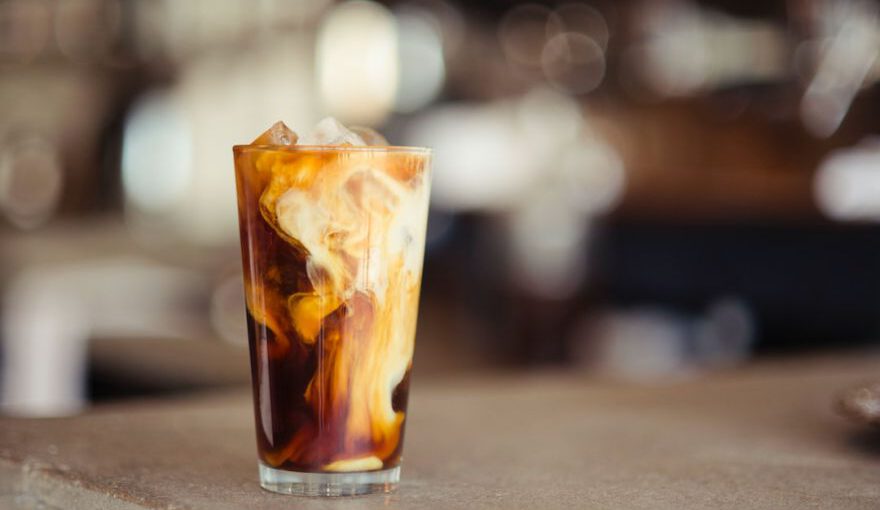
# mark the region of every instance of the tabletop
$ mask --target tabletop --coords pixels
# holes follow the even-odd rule
[[[880,354],[856,355],[760,362],[707,375],[696,374],[674,382],[635,385],[598,381],[576,372],[529,372],[437,379],[420,384],[416,375],[410,404],[401,487],[396,494],[327,499],[272,495],[258,487],[250,394],[244,388],[217,393],[98,406],[76,417],[49,419],[0,418],[0,508],[188,509],[459,508],[530,508],[657,509],[708,508],[752,509],[817,508],[854,509],[880,508],[880,433],[844,421],[830,406],[837,391],[880,375]]]

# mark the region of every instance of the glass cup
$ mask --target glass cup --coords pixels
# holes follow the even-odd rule
[[[398,484],[420,287],[430,183],[430,149],[392,147],[235,145],[234,152],[261,487],[274,492],[305,495],[350,495],[393,491]]]

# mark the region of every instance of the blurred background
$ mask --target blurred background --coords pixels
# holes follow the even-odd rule
[[[424,0],[334,2],[327,0],[0,0],[0,410],[25,416],[74,413],[93,402],[244,384],[248,373],[231,145],[248,142],[278,119],[302,133],[323,116],[378,128],[394,143],[435,148],[435,175],[415,364],[418,378],[449,378],[486,370],[568,370],[647,384],[703,375],[759,357],[864,347],[880,338],[880,116],[880,3],[874,0],[706,1],[482,1]]]

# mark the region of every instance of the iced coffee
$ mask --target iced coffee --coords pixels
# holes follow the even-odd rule
[[[403,440],[420,286],[429,191],[430,154],[427,149],[388,146],[378,133],[365,129],[349,129],[328,118],[302,139],[279,122],[249,145],[235,146],[234,151],[258,449],[262,486],[275,492],[339,495],[392,490],[397,483]]]

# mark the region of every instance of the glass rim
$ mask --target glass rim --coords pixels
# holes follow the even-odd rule
[[[233,146],[233,152],[238,153],[248,151],[255,151],[270,152],[274,151],[285,152],[357,152],[382,152],[387,153],[392,152],[396,153],[405,152],[423,155],[433,155],[433,149],[427,147],[407,146],[362,146],[340,145],[300,145],[241,144]]]

